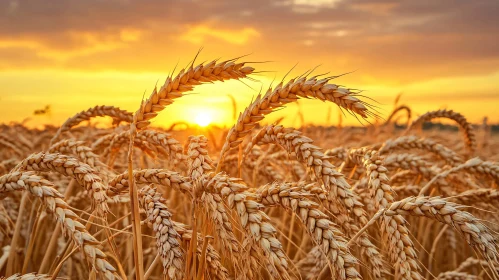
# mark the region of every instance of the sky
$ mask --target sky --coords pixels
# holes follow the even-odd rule
[[[316,73],[347,74],[332,81],[348,88],[363,89],[363,94],[374,100],[368,102],[380,107],[380,114],[386,117],[393,108],[395,97],[402,92],[399,104],[409,104],[415,116],[445,107],[460,112],[473,122],[480,123],[486,115],[490,123],[499,123],[499,0],[423,0],[419,1],[361,0],[190,1],[186,0],[171,1],[97,0],[80,1],[70,0],[36,1],[7,0],[0,2],[0,123],[20,122],[28,118],[26,124],[35,126],[44,123],[59,125],[76,113],[96,105],[113,105],[132,112],[137,110],[143,96],[148,96],[156,84],[161,85],[177,64],[181,67],[187,66],[201,47],[198,62],[246,56],[241,60],[259,63],[250,64],[260,73],[253,76],[256,81],[218,83],[196,87],[193,94],[183,97],[167,108],[152,122],[156,126],[166,126],[179,121],[194,122],[200,118],[211,118],[213,123],[224,126],[232,123],[231,95],[236,99],[238,111],[242,111],[260,91],[265,92],[272,82],[279,81],[294,67],[288,78],[317,67]],[[303,100],[273,114],[269,121],[285,116],[284,125],[298,125],[297,112],[302,111],[307,124],[337,124],[339,112],[336,106],[316,100]],[[50,104],[50,114],[36,117],[33,112]],[[359,124],[354,117],[343,118],[343,124]]]

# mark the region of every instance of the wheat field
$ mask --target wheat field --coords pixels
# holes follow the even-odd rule
[[[469,124],[465,116],[451,110],[438,110],[411,117],[411,105],[397,105],[389,116],[380,115],[373,100],[362,96],[360,92],[335,84],[334,76],[315,76],[311,72],[282,82],[269,88],[240,113],[230,129],[208,128],[205,135],[195,134],[197,130],[152,127],[151,122],[177,99],[206,83],[252,79],[256,66],[233,59],[193,65],[172,75],[131,113],[108,104],[94,107],[71,116],[59,127],[46,126],[44,130],[30,129],[21,124],[2,125],[0,137],[0,271],[1,279],[345,279],[499,279],[498,263],[496,200],[499,196],[498,140],[488,125]],[[266,116],[300,99],[334,103],[345,113],[367,121],[357,127],[327,126],[286,127],[266,120]],[[426,122],[444,119],[456,129],[422,129]],[[88,123],[95,117],[113,118],[113,127],[99,128]]]

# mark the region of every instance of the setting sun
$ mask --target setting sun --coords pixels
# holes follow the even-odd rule
[[[212,121],[212,117],[210,113],[205,111],[200,111],[202,112],[198,112],[195,118],[195,123],[200,126],[203,127],[205,127],[209,125]]]

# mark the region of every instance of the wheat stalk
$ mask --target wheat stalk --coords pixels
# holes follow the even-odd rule
[[[83,162],[87,164],[93,168],[105,166],[100,160],[98,155],[92,152],[92,149],[84,145],[84,141],[65,140],[61,140],[50,147],[47,151],[49,153],[54,153],[71,154],[76,156]]]
[[[208,243],[206,251],[206,259],[208,266],[207,268],[210,273],[210,275],[215,277],[215,279],[226,280],[224,279],[229,279],[229,273],[227,269],[221,264],[221,259],[220,255],[212,245]],[[173,222],[174,229],[181,235],[181,239],[188,242],[192,240],[192,230],[188,229],[187,225],[176,222]],[[196,252],[198,256],[202,256],[202,249],[198,246]],[[199,243],[203,243],[203,237],[198,234],[197,237]]]

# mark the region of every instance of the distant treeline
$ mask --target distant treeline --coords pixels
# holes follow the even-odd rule
[[[453,125],[439,123],[427,122],[423,124],[423,130],[432,130],[436,129],[444,131],[458,131],[460,127]],[[489,129],[490,129],[491,133],[499,133],[499,124],[494,124],[492,125],[488,125]],[[405,129],[408,128],[404,125],[396,125],[397,130],[398,129]],[[473,125],[473,128],[476,130],[481,128],[481,125]]]

